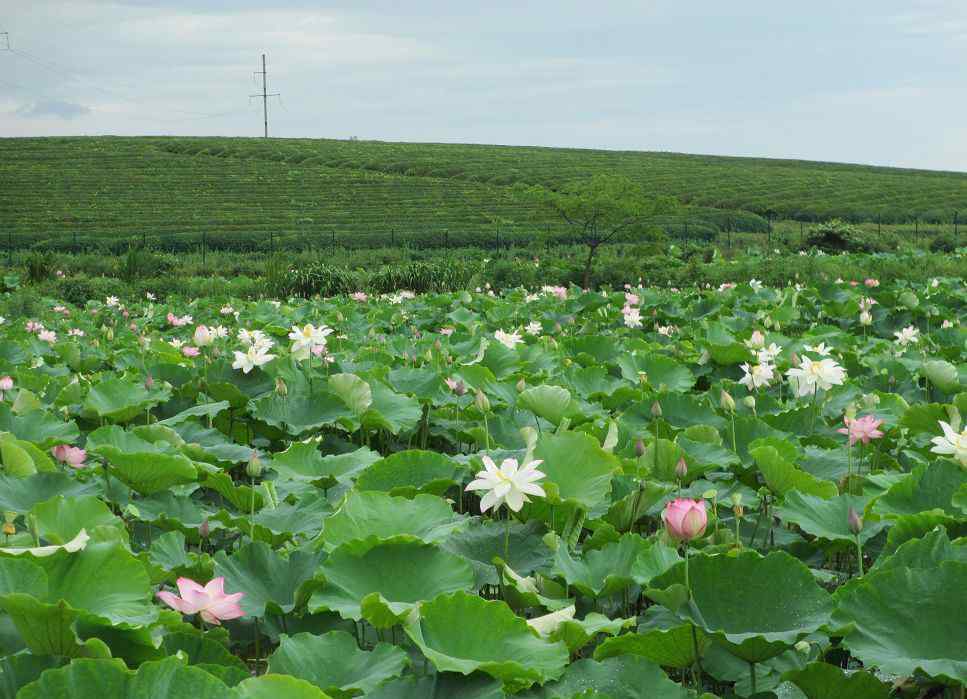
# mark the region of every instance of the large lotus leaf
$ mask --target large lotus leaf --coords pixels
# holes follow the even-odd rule
[[[360,542],[344,544],[333,551],[319,570],[325,579],[325,586],[313,593],[309,601],[309,610],[313,613],[324,610],[334,611],[344,618],[358,621],[365,618],[376,628],[388,628],[404,621],[404,616],[419,603],[445,593],[471,589],[474,584],[474,572],[469,562],[434,545],[409,540],[384,542],[371,547]]]
[[[861,496],[841,495],[829,499],[803,494],[794,490],[787,493],[783,503],[775,510],[783,522],[797,525],[806,533],[819,538],[834,541],[854,541],[855,537],[849,528],[848,515],[851,507],[858,513],[862,513],[870,498]],[[867,521],[860,535],[860,541],[865,542],[880,533],[886,527],[886,522]]]
[[[243,660],[232,653],[223,643],[194,631],[192,632],[177,632],[167,633],[164,637],[162,645],[165,652],[170,656],[180,652],[184,653],[189,664],[206,666],[215,665],[241,669],[248,673],[248,668]]]
[[[318,388],[311,393],[303,390],[291,391],[284,397],[274,391],[250,402],[248,411],[252,417],[284,431],[293,436],[298,436],[311,430],[317,430],[324,426],[333,425],[343,419],[353,418],[352,412],[340,398],[332,393]]]
[[[419,492],[425,492],[436,495],[442,495],[446,490],[457,482],[457,474],[462,468],[458,463],[445,455],[437,452],[418,450],[409,450],[395,453],[372,464],[359,474],[355,486],[360,490],[386,491],[393,495],[413,496]]]
[[[923,375],[935,386],[946,393],[956,393],[960,384],[960,379],[957,367],[949,362],[939,359],[925,361],[921,370]]]
[[[235,696],[239,699],[331,699],[328,695],[314,685],[307,681],[286,675],[268,674],[257,677],[252,677],[241,682],[235,689]]]
[[[967,636],[964,632],[963,610],[967,608],[967,563],[959,561],[946,561],[932,569],[897,568],[871,573],[839,592],[833,622],[836,628],[849,628],[841,643],[867,666],[875,666],[890,674],[909,676],[920,670],[933,677],[948,678],[961,683],[967,683]]]
[[[186,577],[196,580],[209,580],[214,576],[212,559],[206,554],[203,555],[188,551],[185,536],[181,531],[169,531],[153,539],[147,552],[147,560],[154,568],[151,572],[153,582],[158,583],[166,581],[173,583],[179,577]]]
[[[230,407],[228,401],[218,401],[202,404],[194,405],[168,418],[158,421],[159,424],[171,427],[177,426],[189,420],[194,417],[203,417],[212,418]]]
[[[179,437],[183,439],[185,443],[181,448],[185,454],[198,461],[219,462],[230,464],[246,462],[250,459],[252,452],[252,447],[231,441],[224,433],[217,429],[204,427],[201,423],[192,420],[177,425],[173,428]]]
[[[601,660],[583,659],[571,664],[560,680],[549,683],[543,687],[518,695],[523,699],[570,699],[587,696],[585,692],[594,691],[594,695],[611,699],[640,699],[654,697],[664,699],[685,699],[691,695],[683,686],[674,682],[655,664],[641,657],[628,655]]]
[[[163,388],[147,389],[144,383],[112,376],[91,387],[84,403],[84,409],[103,419],[107,419],[116,422],[126,422],[164,401],[169,397],[170,391]]]
[[[431,495],[419,495],[412,499],[391,496],[378,491],[364,492],[351,491],[334,514],[326,519],[322,536],[326,549],[331,550],[348,541],[363,540],[373,537],[388,539],[398,536],[409,536],[431,543],[439,542],[455,531],[466,525],[467,519],[454,513],[444,499]]]
[[[280,478],[318,482],[324,486],[330,486],[350,478],[380,459],[380,455],[367,447],[361,447],[354,451],[343,454],[323,456],[316,445],[311,442],[295,442],[284,451],[274,454],[270,466],[279,474]]]
[[[821,662],[814,662],[801,669],[788,672],[783,675],[783,679],[796,685],[808,699],[828,699],[832,697],[839,699],[888,699],[891,695],[891,688],[877,679],[867,672],[861,670],[847,674],[839,667]]]
[[[503,681],[508,690],[513,691],[560,677],[567,663],[568,653],[566,645],[560,642],[550,643],[540,639],[504,602],[487,600],[472,594],[457,592],[441,596],[421,606],[418,618],[412,618],[405,628],[407,634],[439,671],[451,671],[466,674],[479,670]]]
[[[225,576],[225,589],[229,592],[245,592],[240,604],[247,616],[262,617],[268,612],[279,614],[292,611],[299,601],[298,596],[299,587],[312,578],[324,554],[302,550],[292,551],[287,558],[281,556],[264,542],[256,541],[245,545],[230,556],[224,551],[219,551],[214,555],[216,576]]]
[[[636,633],[625,634],[605,640],[595,649],[594,658],[598,660],[624,655],[637,655],[664,667],[685,668],[692,666],[696,660],[696,649],[700,658],[711,641],[703,630],[675,615],[658,605],[654,605],[646,610],[642,618],[643,622]]]
[[[761,662],[777,655],[804,636],[815,631],[828,621],[832,605],[830,597],[816,582],[811,572],[804,564],[784,552],[777,551],[763,557],[754,552],[745,552],[738,555],[692,556],[689,569],[692,597],[675,612],[728,643],[729,651],[748,662]],[[680,564],[652,583],[653,588],[661,589],[684,582],[684,565]],[[755,604],[746,604],[746,600],[755,600]]]
[[[431,368],[399,367],[389,371],[386,378],[393,389],[400,393],[412,395],[421,401],[438,402],[449,392],[439,372]]]
[[[794,444],[794,438],[790,434],[776,429],[757,417],[745,415],[736,415],[733,421],[726,425],[724,442],[731,447],[734,441],[736,451],[744,463],[752,459],[750,449],[754,447],[754,442],[759,439],[766,438],[772,438]]]
[[[611,595],[626,589],[635,583],[646,584],[653,578],[661,574],[681,560],[676,551],[653,540],[647,541],[638,535],[629,533],[621,537],[619,541],[610,543],[599,549],[585,551],[578,559],[572,556],[566,545],[560,545],[556,553],[554,572],[562,577],[571,585],[587,596],[594,597]]]
[[[48,542],[54,544],[65,544],[75,538],[82,529],[90,533],[98,527],[108,527],[116,530],[118,538],[127,541],[127,531],[122,520],[113,514],[102,500],[92,495],[68,498],[59,496],[38,504],[31,510],[39,535]]]
[[[465,676],[452,673],[437,673],[420,677],[409,676],[389,681],[367,695],[367,699],[505,699],[506,696],[499,681],[481,673]]]
[[[22,446],[18,445],[15,437],[10,434],[0,435],[0,462],[5,473],[17,477],[27,477],[38,472],[32,457]]]
[[[567,383],[576,393],[585,399],[590,399],[596,396],[610,396],[619,388],[627,386],[627,382],[609,375],[608,370],[602,366],[573,367],[566,373]]]
[[[533,458],[543,460],[540,468],[548,476],[542,484],[548,493],[548,499],[554,501],[553,492],[559,501],[578,506],[592,513],[607,508],[610,498],[612,476],[621,468],[620,459],[603,450],[594,436],[578,432],[566,432],[558,434],[545,434],[538,440]]]
[[[18,699],[74,699],[78,697],[95,697],[99,699],[170,699],[174,697],[189,697],[193,699],[233,699],[239,695],[218,679],[201,669],[189,666],[174,657],[142,664],[136,673],[127,670],[121,660],[104,660],[76,659],[64,667],[47,671],[37,680],[24,687],[17,695]]]
[[[64,664],[67,660],[54,656],[40,656],[25,652],[0,658],[0,699],[14,699],[18,691],[24,686],[39,678],[44,671],[58,667]]]
[[[559,425],[565,418],[573,419],[580,416],[580,412],[576,403],[567,389],[558,386],[548,385],[542,385],[529,388],[520,393],[517,400],[518,406],[530,411],[555,425]]]
[[[572,618],[576,607],[572,606],[528,621],[529,625],[537,630],[541,637],[551,641],[562,641],[567,645],[569,652],[575,653],[589,643],[599,634],[614,636],[635,623],[635,618],[621,618],[611,619],[605,615],[594,612],[587,614],[584,619]]]
[[[706,397],[685,393],[672,393],[661,396],[662,418],[676,428],[684,428],[703,425],[710,426],[716,430],[723,428],[727,424],[726,420],[716,413]]]
[[[399,394],[380,382],[374,382],[371,387],[373,400],[371,406],[362,416],[362,424],[366,429],[375,430],[385,430],[395,435],[414,428],[420,420],[422,415],[422,409],[418,400],[410,396]]]
[[[807,472],[797,468],[791,463],[782,457],[778,451],[772,446],[761,446],[750,450],[751,455],[763,476],[769,488],[779,495],[784,495],[793,490],[823,498],[832,498],[838,494],[838,488],[834,482],[820,480]]]
[[[88,451],[102,456],[110,463],[112,472],[124,483],[140,493],[147,495],[165,490],[174,485],[192,482],[197,478],[198,472],[192,461],[165,441],[150,442],[131,432],[127,432],[115,425],[99,428],[88,435]]]
[[[328,383],[329,390],[341,399],[350,410],[354,416],[361,417],[373,402],[372,391],[368,383],[355,374],[340,373],[329,376]]]
[[[967,522],[944,514],[937,510],[902,516],[892,521],[892,526],[888,530],[886,543],[881,552],[881,556],[890,555],[905,543],[925,536],[939,526],[945,528],[953,538],[967,536]]]
[[[510,522],[506,553],[504,548],[505,536],[508,532],[507,523],[474,518],[467,527],[453,534],[441,543],[441,547],[470,561],[474,569],[478,588],[484,585],[497,585],[499,581],[493,561],[495,557],[500,557],[512,569],[525,576],[549,569],[553,555],[542,539],[545,532],[542,524],[535,520],[520,524],[515,520]]]
[[[914,469],[912,476],[897,483],[878,499],[874,505],[874,511],[881,516],[892,518],[936,510],[952,516],[959,516],[959,509],[952,504],[952,496],[963,484],[967,483],[967,472],[951,461],[937,460],[929,465],[919,466]]]
[[[235,482],[228,473],[224,472],[206,473],[203,483],[203,487],[216,491],[225,501],[229,503],[238,511],[248,514],[252,512],[261,510],[264,504],[264,498],[259,489],[243,482]]]
[[[967,562],[967,540],[959,538],[955,544],[951,542],[944,527],[939,526],[921,538],[912,539],[903,543],[891,554],[885,554],[878,558],[871,572],[896,568],[927,569],[933,569],[943,561],[952,560]]]
[[[75,421],[65,422],[54,415],[43,410],[34,410],[21,415],[14,414],[9,405],[0,402],[0,432],[9,432],[13,434],[19,439],[30,442],[45,450],[58,444],[67,443],[72,443],[81,435]]]
[[[246,374],[232,368],[230,361],[220,359],[211,363],[207,370],[206,392],[217,401],[228,401],[232,409],[244,408],[249,400],[273,390],[274,385],[273,378],[260,368]]]
[[[275,535],[300,538],[304,536],[314,536],[319,534],[325,519],[333,510],[325,494],[317,491],[300,498],[294,505],[284,501],[274,508],[265,508],[258,512],[252,519],[256,526],[256,530],[263,528]]]
[[[408,663],[408,659],[404,651],[385,643],[378,643],[372,651],[360,650],[353,636],[343,631],[333,631],[320,636],[300,632],[292,636],[281,635],[279,648],[269,657],[268,667],[269,672],[293,676],[310,682],[335,699],[342,699],[371,691],[387,680],[399,676]]]

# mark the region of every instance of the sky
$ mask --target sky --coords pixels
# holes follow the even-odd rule
[[[662,151],[818,160],[967,171],[967,2],[960,0],[815,0],[808,2],[745,0],[594,0],[517,1],[422,0],[315,0],[29,0],[0,6],[0,137],[70,135],[262,136],[261,96],[260,54],[267,54],[269,101],[270,136],[503,144]]]

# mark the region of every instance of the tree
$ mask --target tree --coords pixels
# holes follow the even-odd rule
[[[581,242],[588,248],[583,277],[583,286],[589,289],[595,255],[601,245],[613,241],[620,236],[625,237],[642,228],[647,218],[668,212],[677,207],[677,201],[669,197],[649,197],[641,186],[624,176],[612,176],[599,174],[587,179],[568,183],[556,190],[534,185],[521,190],[525,196],[554,211],[570,226],[577,231]]]

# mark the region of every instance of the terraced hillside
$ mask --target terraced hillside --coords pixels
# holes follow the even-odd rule
[[[739,211],[743,208],[765,216],[817,220],[836,216],[856,220],[908,221],[951,220],[957,210],[967,211],[967,174],[804,162],[653,153],[467,145],[418,144],[294,139],[102,137],[82,138],[0,139],[0,247],[47,243],[63,246],[97,237],[120,238],[139,236],[171,245],[196,243],[201,235],[214,247],[264,246],[266,241],[326,245],[335,235],[344,246],[407,241],[420,245],[477,244],[561,229],[557,219],[514,195],[512,184],[537,183],[550,186],[602,172],[622,174],[642,182],[652,191],[676,196],[687,205],[680,215],[657,222],[670,232],[691,237],[715,234],[723,229],[762,230],[769,227],[764,218]]]

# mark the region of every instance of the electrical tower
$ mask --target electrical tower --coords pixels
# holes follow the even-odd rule
[[[262,64],[262,71],[255,71],[255,75],[262,75],[262,94],[249,95],[251,97],[261,97],[263,101],[264,135],[268,139],[267,99],[269,96],[279,96],[281,93],[267,93],[267,83],[266,60],[265,54],[261,55]]]

